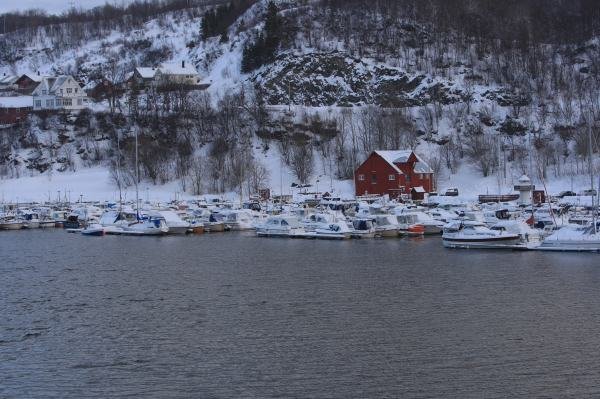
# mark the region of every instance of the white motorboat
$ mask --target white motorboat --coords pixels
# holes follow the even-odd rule
[[[227,213],[224,221],[225,225],[229,230],[234,231],[238,231],[249,230],[254,229],[254,218],[250,210],[242,209],[244,210],[233,210]]]
[[[0,220],[0,230],[19,230],[24,228],[24,222],[21,220],[13,218],[5,218]]]
[[[100,224],[90,224],[89,226],[82,230],[81,229],[81,233],[82,235],[93,236],[103,236],[106,234],[105,229],[105,227]]]
[[[400,229],[396,217],[392,215],[384,214],[374,215],[375,235],[379,237],[398,237]]]
[[[267,219],[265,223],[256,228],[256,232],[259,237],[280,237],[299,238],[304,237],[305,231],[296,217],[292,216],[272,216]]]
[[[24,225],[24,228],[31,229],[35,229],[40,228],[40,216],[38,213],[28,210],[24,210],[22,213],[22,217]]]
[[[422,211],[409,209],[401,209],[399,210],[397,209],[395,214],[398,216],[409,214],[415,215],[414,224],[418,224],[424,226],[424,235],[436,235],[442,233],[443,228],[445,223],[440,221],[436,220],[428,214]]]
[[[476,248],[487,249],[507,248],[512,249],[527,249],[522,244],[520,234],[511,233],[501,230],[492,230],[480,222],[470,221],[454,221],[447,224],[444,228],[442,238],[444,247],[453,248],[476,249]]]
[[[405,214],[401,214],[396,216],[397,221],[400,235],[405,235],[410,237],[417,236],[423,236],[425,232],[425,227],[418,222],[417,215],[409,213]]]
[[[305,238],[319,239],[332,240],[339,240],[348,239],[351,237],[352,231],[346,223],[340,222],[332,223],[327,226],[328,227],[314,229],[316,231],[304,233]]]
[[[123,231],[119,234],[128,235],[163,235],[168,233],[169,229],[163,217],[149,217],[141,218],[136,222],[123,227],[122,229]]]
[[[329,224],[336,221],[335,215],[331,213],[313,213],[307,217],[302,220],[302,224],[305,230],[309,232],[313,232],[317,229],[327,228]]]
[[[593,224],[588,226],[574,225],[566,225],[555,231],[550,235],[544,239],[536,249],[547,251],[563,251],[586,252],[600,252],[600,222],[595,228]]]
[[[372,220],[367,218],[357,218],[352,221],[352,227],[351,238],[374,238],[376,231]]]
[[[163,217],[168,228],[168,234],[186,234],[191,228],[190,223],[182,220],[176,212],[168,210],[162,211],[157,212]]]

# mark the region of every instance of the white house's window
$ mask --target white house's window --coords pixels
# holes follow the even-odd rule
[[[61,99],[56,99],[55,102],[56,106],[59,107],[63,104],[62,103]]]
[[[54,101],[52,100],[46,100],[46,103],[45,104],[47,108],[52,108],[54,105]]]
[[[83,101],[80,97],[77,101],[77,104],[81,106],[83,103]]]
[[[76,93],[78,93],[78,88],[75,88],[74,91]]]
[[[72,99],[68,98],[64,98],[63,101],[63,105],[66,106],[72,106]]]
[[[66,91],[68,94],[71,94],[73,90],[72,88],[67,88]]]
[[[63,89],[60,89],[60,93],[62,96],[63,92]]]
[[[47,91],[46,90],[42,90],[42,95],[46,95],[47,93]]]
[[[389,182],[390,181],[394,181],[396,177],[394,174],[390,174],[388,177]]]
[[[358,180],[360,181],[364,181],[365,179],[365,178],[364,174],[359,174],[358,176]]]
[[[41,108],[42,104],[42,101],[40,100],[36,100],[35,103],[36,108]]]

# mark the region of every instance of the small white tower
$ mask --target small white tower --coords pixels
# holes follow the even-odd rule
[[[514,185],[514,190],[519,192],[519,197],[518,204],[523,205],[527,205],[531,203],[531,197],[532,191],[535,187],[531,184],[531,180],[526,175],[522,175],[518,180],[518,184]]]

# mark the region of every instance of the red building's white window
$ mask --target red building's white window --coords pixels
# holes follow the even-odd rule
[[[373,173],[372,175],[371,173],[371,183],[373,184],[377,184],[377,175]]]
[[[359,174],[358,176],[358,180],[360,181],[364,181],[365,179],[365,178],[364,174]]]
[[[388,176],[388,180],[390,181],[394,181],[396,178],[397,177],[393,174],[391,174]]]

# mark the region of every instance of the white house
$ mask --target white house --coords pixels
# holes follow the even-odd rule
[[[44,77],[32,93],[33,97],[33,110],[79,110],[87,108],[89,100],[81,85],[71,76],[59,76],[57,77]]]
[[[197,86],[201,83],[201,79],[194,65],[185,61],[170,63],[163,63],[157,67],[137,67],[130,76],[128,80],[132,83],[140,87],[148,87],[152,85],[156,86],[175,85]]]
[[[201,79],[195,67],[190,62],[181,61],[181,63],[162,63],[159,68],[157,68],[154,78],[159,85],[164,84],[172,84],[195,85],[200,84]]]

